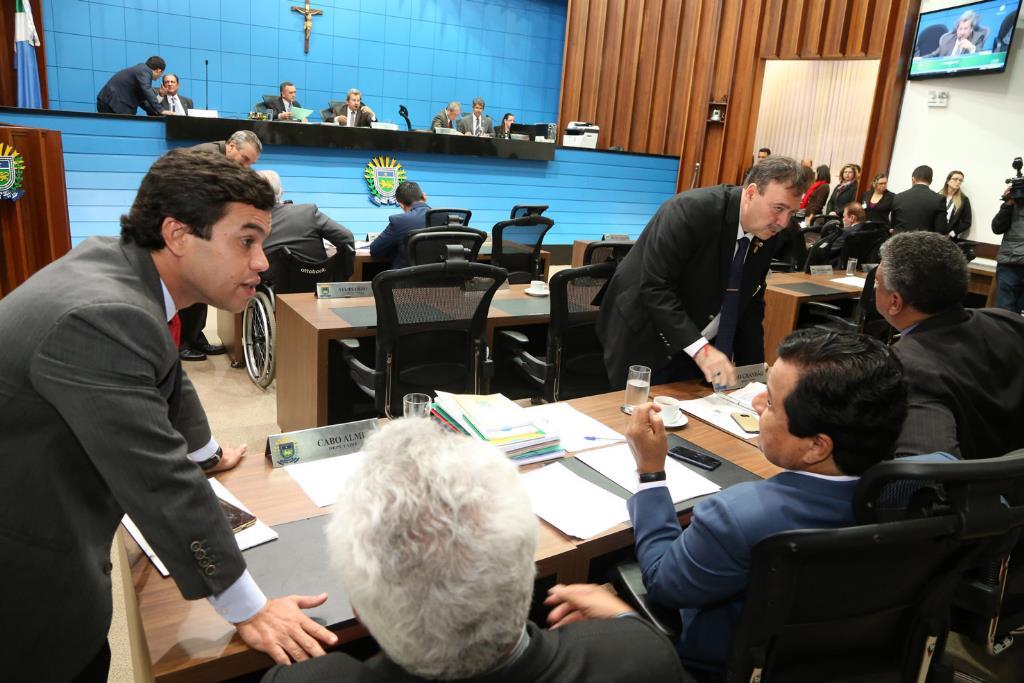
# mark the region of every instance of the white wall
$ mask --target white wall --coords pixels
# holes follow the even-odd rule
[[[991,233],[991,220],[997,210],[1005,179],[1012,175],[1011,160],[1024,153],[1024,11],[1018,22],[1006,69],[1003,74],[962,76],[954,78],[939,78],[907,82],[898,127],[889,180],[889,189],[897,193],[909,187],[912,170],[923,163],[932,166],[934,173],[933,190],[939,191],[947,174],[954,169],[965,172],[963,191],[971,200],[974,219],[969,238],[980,242],[999,243],[1000,237]],[[929,91],[949,91],[949,103],[947,108],[931,108],[927,105]],[[963,0],[923,0],[921,11],[932,11],[960,4]],[[863,173],[873,175],[876,169],[865,169]]]

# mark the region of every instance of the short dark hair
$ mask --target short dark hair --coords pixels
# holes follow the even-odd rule
[[[294,83],[287,81],[285,81],[280,84],[279,88],[279,92],[283,92],[286,87],[290,86],[294,86]]]
[[[755,183],[760,194],[764,194],[769,182],[779,183],[791,190],[796,194],[803,194],[807,188],[806,182],[800,165],[796,160],[783,156],[771,156],[756,163],[753,167],[745,180],[745,184]]]
[[[933,179],[933,171],[931,167],[927,165],[922,165],[915,168],[912,173],[912,178],[930,184]]]
[[[422,191],[418,183],[408,181],[400,184],[396,191],[396,199],[402,206],[410,206],[419,201],[423,200],[424,196]]]
[[[833,459],[838,469],[846,475],[861,475],[874,464],[891,458],[907,412],[907,390],[900,361],[885,344],[865,335],[809,328],[795,331],[782,341],[778,350],[779,358],[799,367],[799,380],[784,402],[790,433],[800,438],[826,433],[833,441]]]
[[[882,244],[880,255],[883,266],[883,284],[887,290],[900,294],[905,303],[922,313],[933,314],[961,304],[967,293],[968,279],[967,262],[960,248],[944,235],[923,231],[913,231],[895,235]]]
[[[151,56],[146,60],[145,64],[149,69],[153,71],[162,70],[166,69],[166,63],[164,59],[158,56]]]
[[[225,215],[227,203],[234,202],[249,205],[261,210],[271,211],[275,202],[274,193],[269,184],[254,171],[229,159],[224,155],[179,148],[169,152],[155,162],[144,177],[128,214],[121,215],[121,241],[155,251],[166,247],[162,234],[162,225],[165,218],[172,217],[187,225],[193,234],[203,239],[210,239],[213,225]]]
[[[758,152],[764,152],[769,156],[771,156],[771,151],[768,147],[763,147],[758,150]]]
[[[829,166],[825,165],[819,165],[816,170],[816,180],[818,181],[831,182],[831,174]]]

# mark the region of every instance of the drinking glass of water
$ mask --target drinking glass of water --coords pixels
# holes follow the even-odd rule
[[[431,402],[431,398],[428,394],[418,393],[408,393],[403,398],[403,413],[404,417],[428,417],[430,413]]]
[[[633,365],[629,367],[624,403],[624,408],[627,412],[631,411],[633,406],[640,405],[647,402],[650,388],[651,369],[645,366],[639,365]]]
[[[857,258],[848,258],[846,266],[846,276],[855,276],[858,262]]]

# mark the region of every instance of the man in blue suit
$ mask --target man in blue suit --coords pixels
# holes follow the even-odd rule
[[[101,113],[111,113],[134,115],[139,107],[143,108],[150,117],[175,113],[161,106],[157,95],[152,88],[152,82],[161,76],[166,67],[165,61],[160,56],[152,56],[145,62],[122,70],[113,75],[97,94],[97,111]]]
[[[651,403],[635,409],[627,435],[641,482],[638,492],[627,502],[636,540],[636,551],[649,597],[659,604],[681,610],[683,629],[677,647],[686,668],[713,676],[724,672],[750,575],[751,550],[761,539],[780,532],[806,528],[832,528],[854,525],[852,499],[859,475],[879,461],[891,458],[906,412],[906,389],[899,360],[881,342],[859,335],[802,329],[788,336],[779,347],[779,357],[769,375],[767,391],[754,398],[754,406],[760,416],[760,447],[768,461],[785,470],[768,480],[734,485],[695,506],[689,527],[681,529],[664,477],[667,437],[657,408]]]
[[[396,189],[396,199],[403,212],[389,216],[388,227],[369,245],[370,253],[373,257],[390,259],[392,269],[402,268],[408,265],[405,243],[411,232],[426,227],[426,213],[430,208],[426,202],[426,198],[417,182],[404,182]]]

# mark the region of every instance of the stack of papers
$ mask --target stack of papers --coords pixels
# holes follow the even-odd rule
[[[680,401],[680,407],[686,412],[742,439],[748,439],[753,435],[744,431],[732,417],[732,413],[743,412],[758,416],[751,404],[754,397],[766,390],[766,386],[759,382],[753,382],[742,388],[727,394],[714,394],[698,399]]]
[[[365,455],[362,451],[316,460],[288,465],[283,468],[299,485],[310,499],[319,507],[325,507],[334,504],[342,487],[360,466],[364,463]]]
[[[636,493],[639,487],[635,461],[627,445],[618,445],[579,454],[575,457],[632,493]],[[719,491],[721,487],[700,474],[694,472],[672,458],[667,458],[665,463],[666,481],[673,502],[677,503]]]
[[[535,514],[568,535],[583,539],[592,537],[629,519],[625,500],[580,477],[558,462],[521,475],[521,479],[527,491]]]
[[[532,406],[523,410],[539,426],[547,431],[558,431],[562,447],[569,452],[574,452],[598,448],[625,441],[625,437],[609,427],[589,416],[577,410],[568,404],[561,402]]]
[[[431,413],[433,418],[446,428],[494,445],[519,464],[525,464],[563,457],[565,453],[556,430],[536,424],[533,418],[520,406],[500,394],[485,396],[459,395],[438,391]]]

